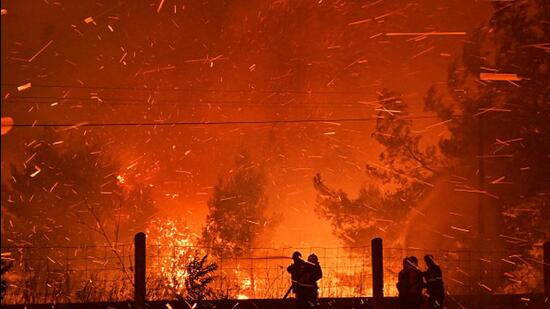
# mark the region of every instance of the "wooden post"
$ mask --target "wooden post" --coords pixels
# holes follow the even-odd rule
[[[134,260],[134,301],[135,303],[134,308],[139,309],[145,309],[145,301],[146,287],[145,283],[146,273],[146,237],[145,233],[141,232],[135,235],[134,242],[135,253]]]
[[[544,263],[543,267],[544,273],[544,291],[546,295],[550,295],[550,241],[548,241],[544,243],[543,250],[543,259]]]
[[[371,242],[371,248],[372,270],[372,279],[373,295],[373,299],[376,303],[380,304],[384,296],[383,295],[383,247],[381,238],[374,238]]]

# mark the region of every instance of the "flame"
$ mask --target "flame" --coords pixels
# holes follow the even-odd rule
[[[244,290],[252,288],[252,282],[250,278],[245,278],[241,280],[241,289],[245,289]]]
[[[212,283],[212,288],[223,290],[230,286],[232,290],[230,297],[241,299],[275,297],[282,297],[290,284],[290,278],[286,270],[287,264],[291,262],[289,257],[294,249],[289,249],[288,257],[284,254],[272,255],[268,253],[273,251],[253,251],[250,257],[245,257],[232,259],[212,260],[220,266],[217,271],[216,278]],[[184,221],[166,219],[153,222],[147,232],[153,244],[156,257],[152,259],[156,264],[155,268],[158,274],[167,280],[168,286],[183,294],[188,276],[185,266],[200,249],[200,254],[207,254],[207,250],[199,247],[199,235],[193,233]],[[370,262],[365,259],[364,251],[344,254],[333,251],[325,256],[320,255],[323,277],[318,283],[320,297],[343,297],[372,296],[372,288],[370,280]],[[384,288],[385,295],[392,296],[397,295],[396,282],[401,259],[398,263],[387,264]],[[282,249],[266,249],[280,252]],[[249,263],[253,262],[253,268]]]
[[[177,293],[182,293],[188,276],[186,268],[186,264],[193,259],[196,250],[197,235],[193,234],[184,222],[180,220],[173,220],[167,219],[153,222],[148,230],[148,233],[153,241],[154,250],[156,249],[157,258],[155,259],[156,265],[153,267],[156,268],[159,275],[167,281],[168,286],[172,288]]]

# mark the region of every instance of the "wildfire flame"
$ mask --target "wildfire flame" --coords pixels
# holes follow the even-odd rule
[[[229,289],[233,292],[228,296],[239,299],[281,297],[290,285],[290,278],[286,270],[286,266],[291,263],[290,256],[294,248],[289,248],[288,257],[284,254],[269,255],[269,251],[252,251],[250,256],[219,260],[213,259],[219,267],[212,283],[214,289],[225,290]],[[185,285],[188,275],[185,265],[194,258],[198,252],[203,255],[208,254],[208,249],[199,247],[199,235],[193,233],[184,221],[165,219],[153,222],[147,231],[153,247],[151,251],[156,255],[152,259],[159,275],[168,280],[167,285],[177,292],[184,292]],[[321,254],[320,259],[324,277],[318,282],[320,297],[326,297],[372,296],[372,288],[370,282],[370,261],[365,258],[364,252],[360,252],[344,254],[335,252],[327,253],[325,259]],[[401,260],[397,259],[398,263],[388,264],[386,271],[384,293],[389,296],[397,296],[396,282]],[[280,253],[282,249],[273,249]]]
[[[162,278],[166,278],[168,286],[178,293],[181,293],[185,286],[188,275],[185,265],[192,260],[196,249],[197,235],[193,234],[182,221],[166,219],[153,222],[149,227],[148,232],[153,243],[153,251],[158,256],[154,260],[156,265],[153,266]],[[183,226],[186,228],[179,228]]]

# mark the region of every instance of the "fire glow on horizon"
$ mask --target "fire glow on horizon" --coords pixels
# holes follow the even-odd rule
[[[128,278],[126,248],[135,232],[146,231],[151,258],[150,281],[158,298],[185,294],[191,275],[187,266],[205,256],[218,266],[211,286],[221,297],[243,298],[281,297],[288,284],[287,268],[293,248],[318,254],[326,276],[320,282],[322,297],[371,296],[369,242],[374,237],[385,238],[386,295],[396,295],[395,281],[404,255],[433,253],[444,265],[451,293],[525,293],[542,289],[540,244],[550,237],[545,221],[548,216],[548,146],[545,142],[549,120],[544,89],[548,80],[548,37],[539,11],[515,1],[349,1],[207,1],[159,0],[149,3],[122,0],[118,3],[84,0],[77,3],[21,0],[2,3],[2,255],[26,270],[29,255],[54,268],[71,264],[91,243],[114,256],[102,257],[99,249],[85,257],[84,267],[119,267]],[[25,283],[31,272],[10,275]],[[64,301],[78,294],[73,290],[63,292]],[[497,253],[485,252],[487,238]],[[66,279],[60,271],[54,275],[58,283]],[[519,34],[513,29],[522,29],[530,35]],[[25,294],[15,292],[17,301]],[[220,255],[224,248],[231,256]]]

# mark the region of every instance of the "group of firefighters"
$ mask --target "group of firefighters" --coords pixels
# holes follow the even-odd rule
[[[418,267],[418,259],[414,256],[404,258],[403,263],[403,269],[399,272],[397,286],[399,294],[399,302],[400,308],[413,309],[421,309],[424,302],[424,297],[423,290],[426,289],[428,299],[427,304],[427,308],[443,308],[444,290],[441,268],[436,264],[433,255],[426,255],[424,258],[427,268],[424,272]],[[295,295],[296,301],[298,308],[312,308],[318,306],[318,288],[317,281],[322,278],[322,271],[316,254],[310,254],[306,260],[303,260],[300,252],[297,251],[292,254],[293,263],[287,269],[291,276],[292,285],[284,296],[285,299],[292,291]]]
[[[322,271],[317,257],[314,253],[309,255],[307,261],[304,261],[300,252],[297,251],[292,254],[293,263],[286,269],[291,275],[292,284],[284,297],[285,299],[291,291],[295,294],[297,305],[300,308],[309,308],[317,306],[318,292],[318,288],[317,281],[322,278]]]
[[[425,255],[424,260],[427,267],[427,271],[422,271],[418,265],[418,260],[415,256],[405,257],[403,260],[403,269],[399,272],[398,277],[397,287],[399,294],[399,298],[400,308],[421,309],[424,301],[423,289],[426,288],[428,296],[428,308],[443,308],[444,294],[444,288],[441,268],[436,264],[433,255]]]

